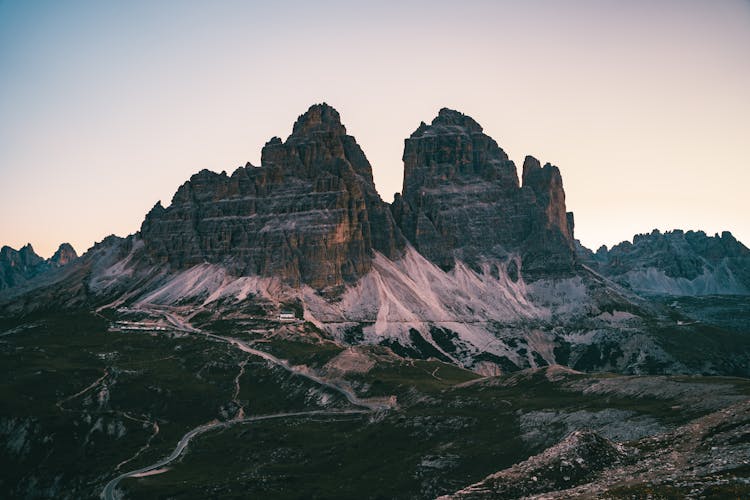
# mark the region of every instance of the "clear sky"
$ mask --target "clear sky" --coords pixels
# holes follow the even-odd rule
[[[586,246],[610,245],[655,228],[730,230],[743,242],[750,245],[750,2],[746,0],[709,0],[359,1],[153,1],[101,2],[0,0],[0,242],[17,248],[29,241],[46,258],[63,241],[70,241],[80,253],[108,234],[125,235],[137,231],[146,212],[160,199],[167,205],[177,187],[201,168],[230,172],[247,161],[258,165],[262,146],[274,134],[286,138],[296,117],[314,103],[326,101],[336,108],[372,163],[376,184],[386,202],[401,188],[403,141],[423,120],[429,122],[444,105],[473,116],[520,167],[526,153],[561,167],[569,210],[576,213],[576,234]]]

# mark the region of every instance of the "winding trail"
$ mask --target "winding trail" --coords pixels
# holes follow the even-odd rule
[[[120,475],[109,481],[102,491],[101,496],[104,500],[117,500],[116,491],[117,485],[124,479],[146,473],[164,467],[178,458],[183,452],[194,437],[216,429],[229,427],[233,425],[267,420],[298,417],[315,416],[335,416],[365,414],[370,412],[363,410],[342,410],[336,411],[313,410],[309,411],[292,412],[255,416],[221,422],[213,422],[196,427],[185,434],[180,440],[170,455],[152,464]]]
[[[240,403],[239,396],[241,390],[241,386],[240,381],[245,371],[245,367],[249,361],[249,357],[240,362],[239,367],[240,369],[238,374],[234,380],[235,389],[232,400],[239,408],[235,417],[237,420],[245,417],[244,406]]]
[[[131,457],[122,461],[115,467],[115,471],[119,471],[122,466],[134,460],[140,456],[145,451],[150,448],[151,443],[156,436],[160,431],[159,424],[155,421],[143,420],[135,418],[124,412],[123,411],[123,416],[131,420],[152,426],[152,433],[145,444]]]
[[[172,312],[161,308],[147,308],[142,308],[151,313],[161,314],[170,324],[174,329],[188,333],[199,334],[234,346],[244,352],[261,358],[283,368],[293,374],[301,376],[341,394],[353,405],[373,411],[385,410],[393,408],[393,402],[381,399],[361,399],[349,388],[335,382],[327,380],[311,372],[292,365],[287,361],[279,358],[267,352],[252,348],[248,343],[236,338],[217,335],[196,328]]]
[[[220,422],[211,422],[196,427],[184,434],[170,455],[153,464],[121,474],[108,482],[100,495],[103,500],[115,500],[119,498],[116,488],[123,479],[134,477],[162,468],[177,459],[183,452],[193,438],[210,431],[235,425],[266,420],[300,417],[324,416],[361,415],[392,409],[395,405],[394,401],[385,398],[361,399],[350,388],[323,378],[307,370],[292,365],[286,360],[281,359],[269,353],[252,348],[248,343],[233,337],[226,337],[206,332],[192,326],[189,322],[167,309],[141,305],[141,310],[163,316],[173,329],[183,332],[202,335],[215,340],[227,343],[248,354],[259,357],[284,369],[294,375],[298,375],[341,394],[354,406],[360,408],[349,410],[314,410],[282,413],[245,417],[242,406],[234,419]],[[235,388],[234,399],[236,402],[239,394],[239,381],[249,357],[240,364],[240,373],[235,379]],[[85,390],[97,384],[100,380]]]
[[[103,375],[88,386],[80,391],[72,395],[58,401],[55,405],[63,411],[69,411],[63,407],[65,403],[77,397],[82,395],[98,386],[101,383],[108,377],[109,373],[109,369],[104,369]]]

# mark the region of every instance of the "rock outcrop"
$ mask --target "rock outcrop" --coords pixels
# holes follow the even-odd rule
[[[512,467],[489,476],[480,482],[459,491],[452,495],[439,497],[440,500],[461,499],[526,498],[530,496],[566,489],[595,480],[602,470],[619,466],[627,462],[627,456],[622,447],[589,430],[579,430],[572,433],[559,443],[542,452]]]
[[[249,165],[239,168],[231,175],[201,171],[180,187],[167,209],[158,204],[150,211],[141,227],[141,234],[148,253],[158,262],[180,269],[205,262],[222,264],[235,274],[277,277],[294,286],[306,284],[320,291],[334,292],[346,283],[354,282],[368,271],[375,251],[395,259],[405,244],[388,208],[375,190],[371,166],[354,138],[347,134],[337,111],[325,103],[313,107],[299,117],[286,141],[274,137],[263,147],[260,168]]]
[[[741,294],[750,294],[750,250],[741,243],[729,232],[708,236],[704,231],[688,231],[676,230],[663,233],[655,229],[649,234],[637,234],[631,242],[625,241],[609,249],[602,247],[594,253],[582,247],[577,251],[590,265],[606,276],[637,291],[651,293],[678,295]]]
[[[471,118],[459,112],[443,108],[430,126],[424,123],[405,141],[403,194],[397,195],[392,208],[396,219],[404,234],[419,252],[444,269],[451,269],[458,259],[475,266],[484,258],[506,258],[514,254],[520,254],[524,272],[530,275],[573,271],[575,263],[572,214],[565,211],[565,198],[559,169],[548,164],[543,167],[535,158],[527,156],[523,169],[523,186],[519,185],[515,165],[492,138],[483,133],[481,126]]]
[[[439,500],[519,499],[642,498],[748,498],[750,491],[745,472],[750,458],[750,448],[746,444],[750,435],[750,401],[745,400],[693,420],[671,431],[623,443],[614,443],[589,430],[577,430],[559,443],[541,453],[511,467],[491,475],[479,482],[450,495],[442,496]]]
[[[55,267],[60,267],[66,265],[76,259],[78,256],[74,248],[68,243],[62,243],[58,249],[49,260],[49,263]]]
[[[55,268],[61,267],[76,259],[78,255],[69,243],[62,243],[51,259],[45,259],[36,254],[30,242],[19,250],[4,245],[0,251],[0,289],[10,288],[20,285],[37,276]]]

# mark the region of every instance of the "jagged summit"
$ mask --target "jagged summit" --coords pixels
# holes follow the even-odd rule
[[[451,269],[460,261],[475,267],[488,258],[506,262],[511,276],[571,273],[575,263],[572,239],[572,217],[565,212],[565,199],[559,169],[527,157],[524,168],[524,187],[520,185],[515,164],[473,118],[455,110],[443,107],[429,125],[423,124],[405,141],[403,191],[390,207],[376,192],[370,164],[355,138],[347,134],[338,111],[326,103],[315,104],[297,118],[286,141],[274,136],[262,149],[260,167],[248,164],[229,175],[203,169],[178,188],[167,208],[158,201],[145,217],[139,236],[151,265],[177,271],[206,263],[220,265],[236,276],[276,277],[293,286],[308,285],[317,290],[334,290],[357,281],[371,270],[376,251],[389,259],[400,259],[409,243],[440,268]],[[68,262],[77,256],[72,248],[61,248],[54,262]]]
[[[418,128],[411,136],[412,138],[424,136],[426,134],[434,135],[447,134],[453,134],[457,133],[470,135],[473,134],[482,134],[483,128],[473,118],[458,111],[447,108],[441,108],[437,116],[432,121],[430,126],[422,122]]]
[[[704,231],[690,231],[676,230],[664,232],[655,229],[650,233],[636,234],[631,241],[625,241],[610,248],[601,247],[595,254],[584,249],[579,250],[586,260],[602,273],[625,285],[642,292],[677,295],[750,294],[750,250],[727,231],[709,237]]]
[[[61,244],[53,255],[49,260],[53,265],[58,266],[63,266],[74,260],[78,257],[77,253],[71,244],[66,242]]]
[[[314,104],[303,114],[299,116],[293,127],[292,136],[307,135],[320,132],[331,133],[337,135],[346,135],[346,130],[336,109],[324,102],[319,104]]]
[[[315,178],[323,171],[336,176],[345,174],[349,169],[359,176],[375,191],[371,165],[354,137],[346,134],[346,129],[341,123],[339,113],[332,107],[324,103],[311,106],[306,113],[299,116],[289,137],[284,141],[277,137],[271,139],[263,148],[261,154],[261,166],[284,169],[288,174],[298,177]]]
[[[337,111],[327,104],[316,104],[298,119],[286,141],[274,137],[262,150],[260,167],[241,167],[230,176],[202,170],[177,190],[170,207],[155,206],[143,222],[141,232],[147,251],[159,262],[180,270],[205,262],[224,265],[234,274],[276,277],[292,285],[307,284],[318,290],[331,290],[357,280],[369,270],[374,250],[394,259],[405,244],[387,206],[380,198],[373,183],[371,165],[354,138],[346,134]]]
[[[67,243],[62,244],[51,258],[46,260],[36,253],[31,243],[28,243],[18,250],[8,246],[3,246],[0,250],[0,290],[20,285],[35,277],[53,269],[64,266],[77,258],[77,254],[71,245]]]
[[[420,252],[444,269],[451,269],[457,259],[473,264],[487,258],[507,259],[514,255],[520,256],[522,267],[531,272],[570,272],[575,264],[572,231],[572,216],[566,216],[564,192],[559,170],[551,165],[543,167],[532,157],[527,157],[524,167],[524,188],[520,186],[515,165],[493,139],[481,131],[482,127],[470,117],[454,110],[443,108],[429,126],[424,123],[405,141],[403,193],[394,200],[393,209],[395,217],[405,235]]]

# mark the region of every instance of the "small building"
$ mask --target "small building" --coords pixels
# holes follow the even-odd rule
[[[279,321],[294,321],[297,319],[295,313],[292,311],[286,310],[284,310],[280,312],[279,317]]]

